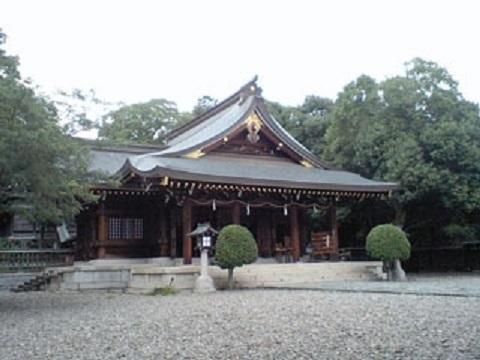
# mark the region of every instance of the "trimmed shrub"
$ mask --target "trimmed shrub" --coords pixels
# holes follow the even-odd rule
[[[367,252],[371,257],[379,259],[385,262],[390,262],[396,260],[406,260],[410,257],[411,251],[411,246],[404,231],[398,227],[391,224],[385,224],[383,225],[379,225],[373,228],[369,233],[366,240],[366,248]]]
[[[224,269],[229,269],[229,288],[233,288],[233,269],[253,262],[257,259],[258,253],[257,245],[253,236],[247,228],[239,225],[228,225],[220,231],[216,244],[216,251],[215,258],[217,265]]]

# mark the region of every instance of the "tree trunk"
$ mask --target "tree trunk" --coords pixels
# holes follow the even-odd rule
[[[395,259],[393,263],[393,276],[395,281],[405,281],[407,280],[405,272],[402,267],[399,259]]]
[[[234,270],[233,268],[229,268],[228,271],[228,287],[230,290],[233,289],[234,284],[233,279],[233,270]]]
[[[387,279],[388,281],[392,281],[393,279],[392,266],[392,262],[390,261],[383,261],[383,270],[387,275]]]

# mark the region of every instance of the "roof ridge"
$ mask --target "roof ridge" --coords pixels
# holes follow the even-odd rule
[[[261,88],[258,87],[256,83],[258,79],[258,75],[255,75],[254,78],[245,84],[238,90],[233,94],[228,97],[204,113],[192,119],[186,123],[179,127],[170,131],[166,136],[167,143],[172,139],[180,135],[186,131],[197,125],[201,123],[207,119],[221,111],[232,103],[236,102],[238,98],[245,94],[245,90],[249,92],[253,92],[257,94],[261,93]],[[254,85],[254,89],[250,89],[252,85]]]

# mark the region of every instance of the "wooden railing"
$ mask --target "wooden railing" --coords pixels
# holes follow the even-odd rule
[[[0,251],[0,272],[6,272],[28,270],[34,270],[43,269],[47,267],[64,266],[73,264],[73,251],[63,249],[59,250],[53,249],[43,249],[41,250],[16,250]]]

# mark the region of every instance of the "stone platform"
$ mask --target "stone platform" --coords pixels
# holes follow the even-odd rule
[[[77,263],[71,267],[58,268],[54,270],[58,275],[51,285],[51,289],[68,290],[117,290],[133,292],[146,292],[159,288],[171,285],[180,290],[192,290],[196,279],[200,273],[200,267],[196,265],[185,265],[173,266],[169,263],[170,259],[157,258],[152,259],[96,260],[89,262]],[[296,284],[316,283],[323,281],[374,280],[382,277],[381,262],[332,262],[304,263],[277,264],[257,263],[234,269],[235,288],[289,287]],[[227,287],[227,271],[215,266],[209,266],[209,273],[213,279],[217,290]]]

